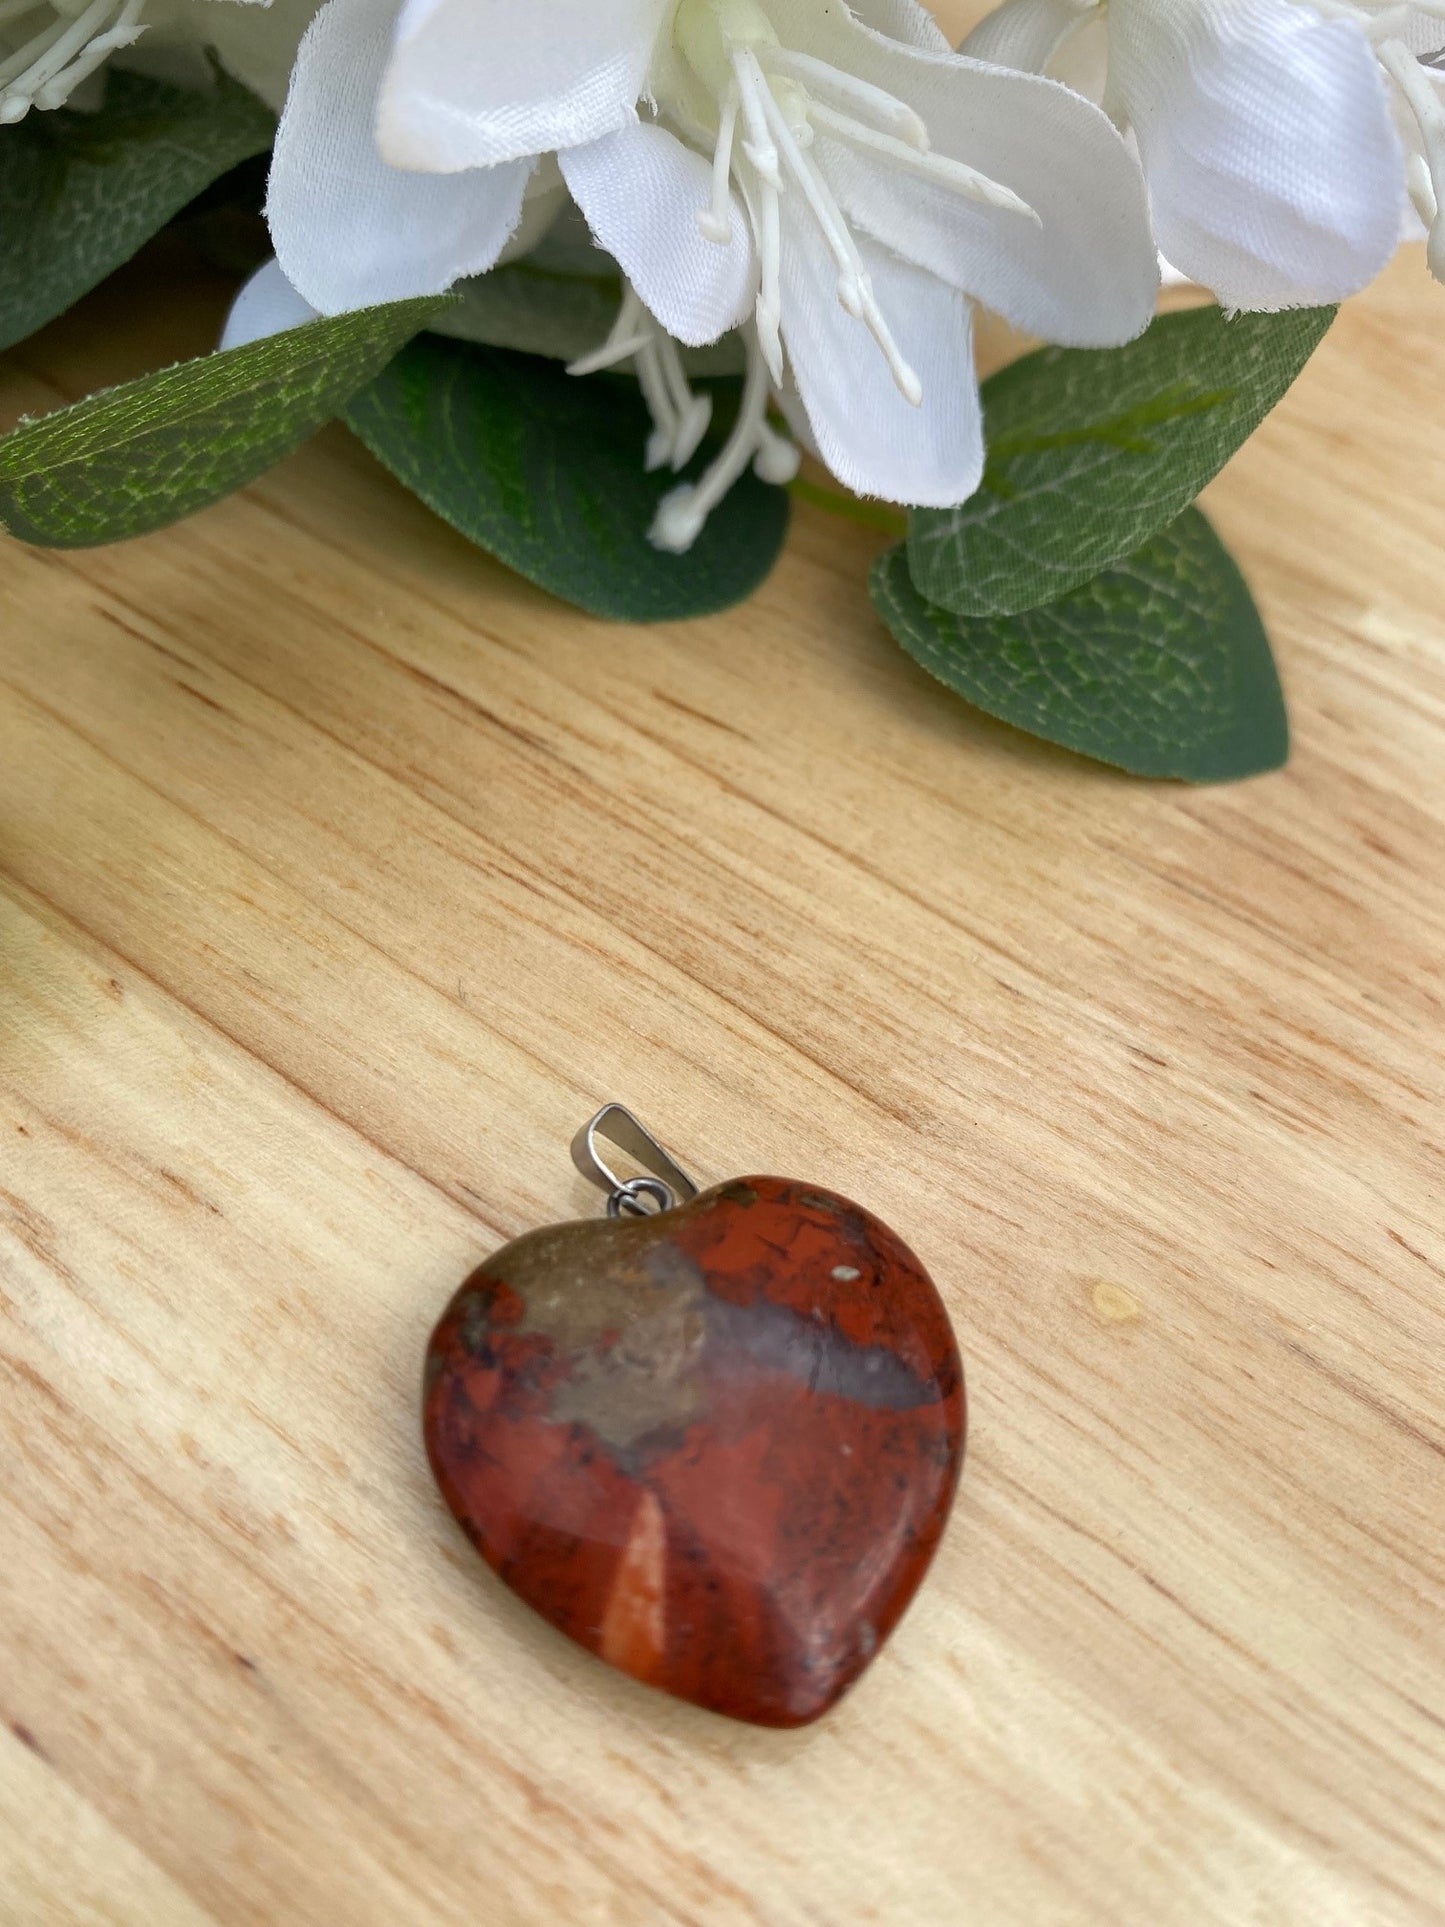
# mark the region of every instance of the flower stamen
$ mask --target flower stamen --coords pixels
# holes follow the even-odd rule
[[[615,367],[637,355],[649,344],[656,329],[656,324],[631,285],[625,283],[623,298],[608,338],[595,350],[567,365],[568,375],[583,376]]]
[[[721,246],[728,246],[732,236],[730,183],[740,99],[738,91],[734,86],[729,91],[722,105],[719,130],[713,158],[713,188],[711,206],[698,214],[699,225],[705,238]]]
[[[767,125],[787,171],[804,196],[839,271],[837,289],[839,301],[846,311],[864,323],[883,353],[898,390],[914,406],[922,404],[922,382],[903,355],[874,297],[871,278],[847,223],[818,167],[809,161],[773,90],[767,87],[757,55],[747,48],[734,53],[734,65],[740,75],[746,70],[760,92]]]
[[[681,0],[673,25],[678,50],[717,104],[710,203],[697,214],[701,231],[712,241],[727,245],[732,233],[728,202],[740,154],[752,171],[739,179],[752,216],[759,266],[759,288],[755,309],[758,348],[775,384],[783,382],[781,198],[789,186],[798,190],[837,269],[836,295],[844,310],[864,323],[882,353],[898,390],[915,407],[923,401],[923,384],[902,351],[877,301],[867,263],[824,169],[810,153],[818,133],[959,197],[1039,222],[1037,212],[1013,190],[963,162],[933,152],[928,127],[919,112],[882,88],[814,56],[782,45],[766,10],[754,0]]]
[[[659,505],[649,536],[655,546],[667,552],[683,554],[696,542],[708,518],[751,465],[763,480],[783,486],[796,475],[800,460],[796,447],[773,431],[766,419],[772,389],[767,364],[753,329],[744,329],[743,334],[748,360],[738,418],[722,450],[697,482],[685,484],[670,492]]]
[[[654,319],[630,284],[625,282],[623,299],[609,337],[597,350],[568,364],[568,373],[580,377],[632,361],[654,425],[645,453],[648,473],[665,466],[680,471],[695,454],[712,420],[712,400],[692,390],[676,343]]]
[[[760,289],[755,308],[755,318],[760,347],[775,384],[780,385],[784,378],[784,360],[781,336],[781,212],[779,191],[765,188],[762,196],[761,233],[757,238],[760,264]]]
[[[712,398],[692,390],[684,368],[678,343],[660,327],[652,351],[656,357],[674,410],[676,425],[667,458],[674,471],[680,471],[697,451],[711,423],[713,408]]]
[[[634,364],[641,390],[653,419],[654,426],[646,447],[645,468],[650,473],[662,467],[677,467],[673,457],[681,432],[681,422],[662,370],[655,342],[650,340],[637,355]]]
[[[750,49],[737,49],[732,56],[733,73],[748,137],[743,144],[743,151],[764,185],[775,193],[783,192],[778,150],[771,135],[767,107],[773,97],[759,62]]]
[[[1402,41],[1387,40],[1376,49],[1381,66],[1396,84],[1419,129],[1422,154],[1413,158],[1408,182],[1413,204],[1430,233],[1427,253],[1431,272],[1445,280],[1445,226],[1440,217],[1445,201],[1445,107],[1436,85],[1444,78],[1437,69],[1426,67]]]
[[[886,91],[817,58],[779,45],[760,50],[759,57],[767,70],[813,87],[875,120],[886,131],[920,152],[928,152],[931,142],[925,121],[910,107]]]
[[[854,147],[881,155],[905,171],[932,182],[965,199],[1022,215],[1039,225],[1040,217],[1026,201],[1001,183],[962,162],[927,151],[868,126],[817,101],[810,101],[806,110],[811,122]]]
[[[99,68],[110,54],[134,43],[145,30],[141,17],[146,0],[94,0],[72,19],[62,14],[0,63],[0,124],[13,124],[25,118],[32,108],[53,109],[64,105],[76,86]],[[36,7],[5,8],[0,20],[19,18]]]

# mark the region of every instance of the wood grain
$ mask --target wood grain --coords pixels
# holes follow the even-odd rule
[[[0,553],[0,1692],[0,1918],[19,1923],[609,1923],[1366,1927],[1445,1920],[1445,1500],[1442,964],[1445,948],[1444,298],[1409,254],[1340,323],[1293,396],[1209,496],[1277,637],[1298,735],[1289,772],[1228,790],[1139,785],[1022,738],[953,702],[901,656],[869,614],[858,530],[806,510],[776,577],[745,611],[691,626],[610,629],[566,610],[465,547],[335,430],[244,495],[175,530],[114,551]],[[495,1241],[592,1206],[565,1155],[574,1126],[608,1096],[630,1100],[705,1178],[776,1168],[852,1193],[900,1228],[945,1289],[971,1372],[971,1464],[935,1574],[884,1658],[830,1721],[798,1736],[737,1729],[617,1679],[531,1619],[467,1550],[428,1480],[415,1410],[424,1337],[457,1280]],[[4,364],[6,419],[205,343],[224,291],[176,257],[169,291],[124,279]]]

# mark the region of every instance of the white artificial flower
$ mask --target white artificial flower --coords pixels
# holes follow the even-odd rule
[[[766,419],[778,391],[835,475],[857,491],[911,504],[953,504],[978,486],[984,454],[969,314],[974,299],[1048,340],[1084,345],[1124,342],[1148,324],[1158,283],[1139,170],[1107,118],[1059,84],[954,55],[918,0],[528,0],[329,0],[302,44],[277,143],[268,208],[278,258],[291,283],[322,313],[443,289],[491,267],[513,240],[548,156],[626,281],[626,301],[611,339],[585,367],[634,359],[659,427],[650,454],[679,467],[694,450],[706,413],[684,378],[675,344],[703,345],[742,325],[750,362],[740,423],[712,471],[665,502],[653,539],[685,549],[726,486],[752,462],[776,478],[793,459]]]
[[[316,310],[302,298],[286,279],[277,262],[272,257],[248,278],[233,301],[218,346],[221,351],[244,346],[303,325],[319,318]]]
[[[1135,140],[1148,182],[1158,244],[1169,262],[1232,308],[1267,310],[1341,300],[1373,280],[1398,245],[1406,213],[1405,184],[1431,233],[1431,267],[1445,279],[1445,110],[1438,90],[1445,78],[1418,58],[1445,47],[1445,0],[1030,0],[1007,0],[964,41],[964,52],[1019,70],[1060,74],[1083,86]],[[1414,149],[1407,166],[1400,130]]]
[[[299,41],[320,0],[189,0],[0,0],[0,125],[17,123],[33,110],[54,109],[86,96],[85,84],[115,57],[164,77],[205,86],[212,77],[204,50],[212,49],[229,72],[279,109]]]

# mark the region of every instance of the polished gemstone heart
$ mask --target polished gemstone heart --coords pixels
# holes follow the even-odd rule
[[[427,1449],[440,1487],[461,1525],[500,1577],[552,1624],[615,1667],[688,1700],[743,1720],[786,1727],[816,1719],[859,1677],[903,1612],[933,1556],[957,1481],[965,1426],[962,1369],[945,1311],[928,1276],[902,1241],[862,1208],[814,1187],[772,1177],[732,1181],[661,1215],[571,1223],[536,1231],[503,1248],[462,1286],[433,1334],[426,1363],[424,1421]]]

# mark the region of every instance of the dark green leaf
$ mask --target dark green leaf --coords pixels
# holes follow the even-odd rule
[[[1162,317],[1135,343],[1115,350],[1044,350],[1015,363],[990,380],[984,390],[988,461],[982,486],[970,500],[953,509],[917,512],[910,520],[909,555],[912,578],[926,599],[969,617],[1016,614],[1054,600],[1136,551],[1191,503],[1293,383],[1334,318],[1333,307],[1229,318],[1211,307]]]
[[[119,71],[108,75],[105,105],[95,114],[64,109],[33,113],[16,126],[0,128],[0,348],[12,345],[66,309],[131,256],[202,190],[237,163],[270,147],[275,132],[275,117],[243,87],[220,74],[212,91],[188,90]]]
[[[123,539],[169,524],[242,486],[291,451],[340,410],[445,303],[446,296],[397,303],[315,322],[239,348],[186,362],[88,398],[19,427],[0,441],[0,524],[22,539],[45,546],[82,547]]]
[[[1202,515],[1191,508],[1135,555],[1057,602],[1011,617],[966,619],[927,603],[911,581],[905,547],[897,547],[876,564],[872,585],[875,604],[904,648],[931,673],[980,708],[1022,729],[1138,775],[1210,782],[1236,779],[1282,766],[1288,755],[1288,725],[1279,681],[1262,623],[1241,575]]]
[[[595,264],[587,274],[549,265],[539,252],[457,284],[458,302],[440,324],[437,331],[460,340],[570,362],[603,345],[614,324],[622,297],[620,274],[607,272],[609,260],[594,249]],[[703,349],[684,349],[681,356],[687,372],[698,378],[740,374],[745,360],[738,335],[734,333]]]
[[[787,494],[747,476],[729,493],[688,555],[659,553],[646,538],[658,504],[679,478],[643,472],[650,420],[635,384],[602,376],[576,380],[555,363],[430,336],[415,341],[347,410],[347,420],[365,443],[409,488],[464,535],[549,591],[595,614],[633,621],[674,619],[718,611],[746,597],[770,571],[781,546],[789,517]]]
[[[615,321],[622,296],[620,277],[605,272],[607,258],[597,254],[601,269],[587,275],[555,269],[528,257],[459,284],[457,307],[447,316],[443,332],[460,339],[570,362],[604,343]]]

